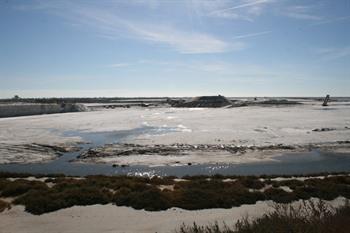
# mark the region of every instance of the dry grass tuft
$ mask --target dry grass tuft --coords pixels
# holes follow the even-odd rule
[[[0,200],[0,213],[7,209],[10,209],[11,207],[10,203],[6,202],[7,201]]]
[[[283,233],[346,233],[350,232],[350,207],[349,203],[347,203],[343,206],[336,209],[332,208],[323,201],[304,201],[301,205],[296,207],[290,204],[276,204],[273,212],[272,212],[254,220],[249,220],[247,217],[240,220],[233,227],[229,227],[226,225],[220,226],[217,222],[211,225],[205,226],[199,226],[195,223],[191,226],[182,225],[175,233],[270,233],[274,232]]]

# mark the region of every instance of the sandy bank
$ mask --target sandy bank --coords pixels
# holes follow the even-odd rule
[[[235,221],[247,215],[256,218],[271,210],[273,202],[269,201],[264,202],[259,202],[254,205],[244,205],[229,209],[215,209],[194,211],[190,211],[174,208],[164,211],[154,212],[150,212],[142,210],[136,210],[126,207],[120,207],[109,204],[107,205],[98,205],[83,207],[74,207],[65,209],[50,213],[37,216],[25,212],[22,206],[16,206],[0,214],[0,233],[44,233],[48,232],[53,233],[75,233],[79,232],[90,233],[133,233],[137,232],[144,233],[152,233],[156,232],[169,233],[180,226],[183,223],[191,225],[194,221],[200,225],[210,224],[217,220],[221,224],[224,222],[229,225],[233,225]],[[328,203],[335,207],[344,204],[345,198],[338,198]],[[300,204],[300,202],[295,202],[294,205]]]

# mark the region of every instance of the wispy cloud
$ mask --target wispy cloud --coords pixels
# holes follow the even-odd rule
[[[131,32],[140,38],[151,42],[160,43],[166,44],[172,47],[176,50],[181,53],[189,54],[202,53],[219,53],[242,49],[245,47],[244,43],[238,42],[229,43],[214,37],[214,36],[196,32],[192,32],[182,31],[174,28],[152,25],[145,25],[141,26],[134,24],[128,24],[127,28]]]
[[[350,56],[350,46],[346,46],[348,47],[338,48],[321,48],[315,49],[316,54],[321,57],[321,61],[330,61],[339,59],[343,58],[348,57]]]
[[[350,16],[341,16],[343,17],[338,17],[330,19],[324,20],[317,22],[311,24],[310,26],[314,26],[328,24],[336,22],[341,21],[349,20],[350,18]]]
[[[212,12],[208,15],[211,17],[221,18],[226,19],[236,19],[248,21],[252,22],[253,20],[251,16],[249,16],[233,12],[226,12],[214,11],[216,12]]]
[[[130,66],[130,64],[128,63],[116,63],[108,65],[108,67],[118,68]]]
[[[252,33],[240,35],[233,37],[233,39],[240,39],[254,37],[265,35],[270,33],[273,31],[261,31],[263,32]]]
[[[290,6],[282,10],[282,15],[292,18],[296,19],[305,20],[313,20],[317,21],[318,20],[322,20],[322,17],[317,15],[312,12],[313,9],[315,9],[315,6],[311,6],[300,5],[296,6]]]
[[[215,36],[209,34],[186,29],[181,29],[171,24],[159,23],[148,23],[144,21],[136,20],[131,16],[127,17],[122,17],[114,11],[104,7],[91,6],[88,4],[78,4],[69,1],[64,4],[57,4],[54,2],[50,5],[51,1],[44,3],[40,1],[40,6],[34,9],[47,9],[57,15],[80,25],[86,25],[95,29],[98,34],[102,37],[112,39],[129,38],[137,40],[142,40],[154,44],[165,45],[181,53],[188,54],[215,53],[222,53],[234,50],[239,50],[245,47],[244,43],[240,42],[228,42]]]
[[[244,1],[240,1],[240,4],[232,6],[228,6],[218,9],[212,10],[212,11],[208,13],[208,16],[221,18],[236,19],[240,19],[249,21],[253,21],[253,18],[261,14],[264,7],[269,3],[271,3],[275,1],[276,0],[242,0]]]
[[[223,9],[217,10],[210,13],[221,12],[225,12],[234,10],[242,8],[252,7],[258,5],[264,4],[267,3],[272,2],[272,0],[259,0],[255,1],[249,1],[245,3],[237,5]]]

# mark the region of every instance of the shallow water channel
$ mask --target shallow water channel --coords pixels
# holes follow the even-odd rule
[[[0,171],[39,174],[55,174],[59,173],[69,175],[78,176],[102,174],[107,175],[114,175],[167,176],[171,175],[181,177],[187,175],[212,175],[216,174],[229,175],[259,175],[266,174],[270,175],[274,174],[279,175],[320,173],[321,172],[350,172],[350,153],[333,153],[314,150],[310,152],[300,153],[288,153],[274,157],[274,161],[260,162],[255,162],[236,164],[208,164],[185,166],[162,166],[154,167],[137,165],[126,167],[114,167],[110,164],[87,164],[70,162],[84,151],[93,148],[106,144],[122,142],[126,139],[145,134],[154,135],[160,135],[178,131],[178,128],[144,126],[136,129],[119,131],[91,133],[75,131],[64,132],[64,136],[80,136],[88,144],[81,144],[81,150],[74,152],[69,152],[65,153],[56,160],[46,163],[16,164],[4,164],[0,165]]]

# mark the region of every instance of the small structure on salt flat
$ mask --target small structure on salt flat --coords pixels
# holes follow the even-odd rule
[[[322,106],[328,106],[328,102],[330,99],[330,95],[327,95],[325,98],[323,103]]]

